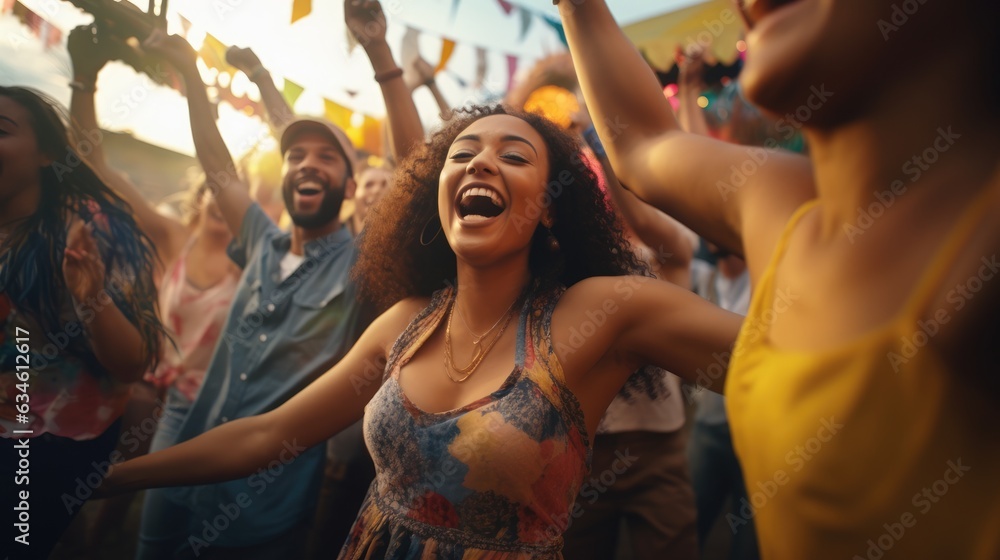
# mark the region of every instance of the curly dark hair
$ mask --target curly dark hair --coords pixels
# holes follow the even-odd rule
[[[156,287],[154,281],[155,255],[151,241],[137,226],[130,206],[105,184],[74,145],[86,138],[86,134],[66,125],[69,120],[54,101],[30,89],[13,86],[0,86],[0,96],[13,100],[27,111],[37,140],[38,150],[52,158],[52,163],[41,169],[40,181],[41,195],[37,211],[12,225],[11,234],[0,243],[0,288],[21,311],[34,317],[47,332],[58,332],[64,328],[60,318],[60,303],[68,290],[61,270],[67,238],[67,221],[74,214],[93,227],[93,235],[102,253],[108,286],[114,277],[124,289],[108,288],[107,293],[114,303],[141,334],[144,359],[154,367],[167,334],[158,316]],[[96,366],[88,344],[75,338],[67,351]]]
[[[524,120],[540,134],[548,148],[550,173],[546,199],[554,220],[551,230],[561,248],[555,256],[547,247],[548,232],[540,225],[533,234],[529,260],[530,271],[540,290],[569,287],[584,279],[598,276],[651,275],[646,264],[636,256],[625,236],[622,224],[594,173],[581,158],[579,144],[556,125],[539,115],[518,111],[502,105],[467,107],[459,110],[431,140],[401,162],[394,176],[393,186],[369,211],[359,243],[359,257],[352,273],[363,298],[373,303],[381,311],[407,297],[426,297],[454,282],[457,274],[456,255],[443,235],[438,235],[426,245],[439,223],[437,196],[439,179],[454,139],[475,121],[492,115],[510,115]],[[656,397],[667,391],[652,372],[634,376],[622,391],[628,397],[631,387]]]

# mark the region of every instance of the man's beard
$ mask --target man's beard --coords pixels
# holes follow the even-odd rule
[[[284,196],[286,208],[294,225],[306,229],[313,229],[323,227],[338,218],[345,196],[347,178],[346,175],[340,188],[330,188],[324,185],[322,202],[317,210],[311,213],[299,213],[294,210],[294,188],[285,190]]]

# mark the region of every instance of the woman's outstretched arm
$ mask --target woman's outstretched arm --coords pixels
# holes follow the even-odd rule
[[[261,415],[234,420],[178,445],[115,466],[99,492],[106,496],[145,488],[204,484],[234,479],[250,475],[289,449],[303,450],[322,442],[355,422],[363,416],[364,408],[380,387],[389,348],[424,301],[406,300],[397,304],[373,322],[350,351],[340,362],[298,394],[276,409]]]
[[[401,161],[424,141],[424,132],[411,92],[402,78],[403,71],[397,66],[385,36],[387,22],[380,2],[371,0],[344,0],[345,24],[364,49],[372,65],[385,102],[393,155],[396,162]]]

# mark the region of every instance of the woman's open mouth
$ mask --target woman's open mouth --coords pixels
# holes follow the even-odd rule
[[[506,203],[496,190],[484,184],[475,184],[467,186],[460,190],[456,207],[456,211],[462,221],[473,223],[485,222],[497,217],[506,210]]]

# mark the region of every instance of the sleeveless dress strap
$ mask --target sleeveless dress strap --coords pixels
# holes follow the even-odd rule
[[[454,289],[450,286],[434,293],[429,304],[416,315],[392,346],[387,361],[384,376],[391,375],[410,359],[414,354],[432,334],[448,309],[455,294]]]

